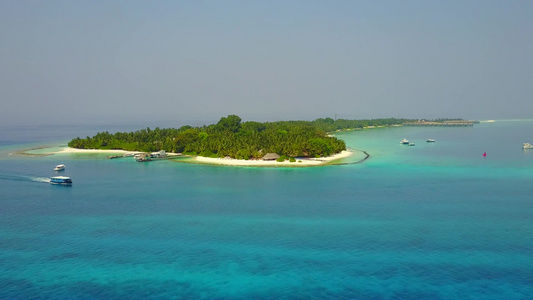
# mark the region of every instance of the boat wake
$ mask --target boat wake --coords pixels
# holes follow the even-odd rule
[[[50,183],[50,178],[44,177],[33,177],[32,176],[31,181],[35,182]]]
[[[23,175],[4,174],[0,174],[0,180],[12,181],[27,182],[33,182],[50,183],[50,178],[44,177],[27,176]]]

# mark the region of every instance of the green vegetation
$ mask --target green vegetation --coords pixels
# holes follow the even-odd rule
[[[339,119],[335,120],[331,118],[319,118],[311,123],[323,131],[330,132],[338,130],[353,129],[359,129],[364,128],[370,126],[383,126],[400,125],[406,122],[410,122],[415,120],[409,119],[403,119],[391,118],[379,119],[357,120],[353,120]]]
[[[217,124],[199,127],[184,126],[178,129],[146,128],[135,132],[119,132],[112,134],[106,131],[84,139],[77,137],[68,143],[69,147],[84,149],[118,149],[149,152],[163,150],[170,152],[181,152],[185,154],[198,155],[209,157],[230,157],[238,159],[245,159],[260,158],[267,153],[278,153],[283,160],[293,157],[315,157],[328,156],[346,149],[344,141],[328,136],[327,132],[343,129],[352,129],[372,126],[400,124],[407,120],[401,119],[351,120],[323,118],[312,121],[290,121],[268,122],[263,123],[251,121],[241,123],[241,118],[235,115],[230,115],[221,119]]]
[[[283,161],[287,160],[287,156],[285,155],[281,155],[280,157],[275,160],[278,162],[285,162]]]

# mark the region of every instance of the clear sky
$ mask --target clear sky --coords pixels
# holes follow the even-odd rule
[[[246,120],[314,119],[318,117],[335,117],[352,119],[386,117],[431,118],[442,117],[458,117],[476,119],[531,118],[533,113],[533,1],[467,1],[396,1],[294,1],[131,1],[28,1],[0,0],[0,124],[82,122],[137,119],[216,119],[234,113]]]

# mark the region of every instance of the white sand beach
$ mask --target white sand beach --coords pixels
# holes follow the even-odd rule
[[[243,160],[227,158],[211,158],[199,156],[193,157],[192,162],[203,164],[234,166],[255,166],[259,167],[264,166],[274,167],[279,166],[301,167],[325,165],[333,161],[349,157],[355,154],[353,150],[346,150],[328,157],[312,158],[304,158],[296,159],[295,163],[288,160],[281,162],[274,160],[267,161],[261,160]],[[115,150],[89,149],[80,149],[68,147],[62,147],[60,148],[47,148],[51,151],[46,151],[46,148],[39,150],[46,153],[46,155],[61,154],[93,154],[97,153],[106,154],[113,154],[118,155],[132,153],[142,153],[137,151]],[[176,153],[167,153],[168,156],[176,156],[182,154]]]
[[[61,146],[54,146],[50,147],[40,147],[28,149],[22,149],[17,151],[16,154],[23,155],[46,156],[50,155],[63,154],[108,154],[119,155],[128,153],[132,153],[131,151],[119,150],[111,150],[89,149],[79,149]]]
[[[62,148],[58,151],[53,152],[52,154],[73,153],[106,153],[123,154],[132,152],[133,151],[119,150],[111,150],[91,149],[80,149],[68,147],[63,147],[65,148]]]
[[[77,153],[84,154],[82,153],[91,154],[97,153],[106,154],[114,154],[118,155],[123,154],[132,154],[143,153],[145,152],[137,151],[118,150],[96,149],[80,149],[68,147],[63,147],[65,148],[62,148],[58,151],[53,152],[50,154],[58,154]],[[181,155],[180,153],[176,153],[166,152],[167,157],[168,156],[176,156]]]
[[[284,162],[271,161],[255,160],[243,160],[223,158],[211,158],[199,156],[195,157],[195,160],[198,162],[208,164],[222,165],[233,166],[292,166],[296,167],[303,166],[314,166],[323,165],[331,162],[337,160],[348,157],[355,153],[352,151],[342,151],[342,152],[328,157],[314,158],[296,159],[296,162],[289,162],[289,160],[285,160]]]

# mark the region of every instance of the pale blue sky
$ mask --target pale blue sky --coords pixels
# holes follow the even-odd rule
[[[403,117],[415,118],[456,117],[483,119],[533,117],[533,1],[237,1],[0,1],[0,124],[27,123],[95,122],[100,120],[185,119],[217,120],[221,116],[236,114],[247,120],[311,119],[324,116],[348,118]]]

